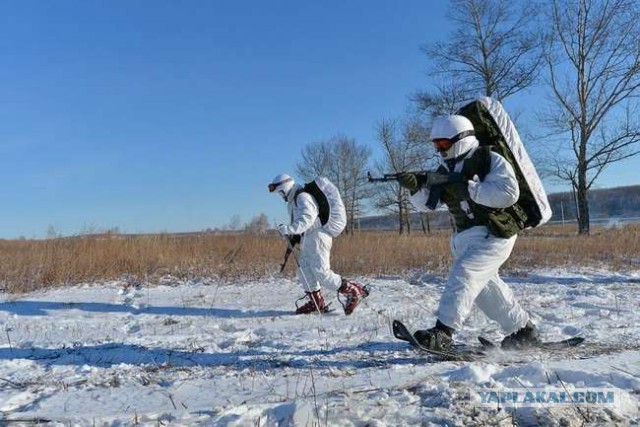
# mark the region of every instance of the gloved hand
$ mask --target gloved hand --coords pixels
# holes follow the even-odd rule
[[[400,186],[406,188],[412,193],[418,192],[419,186],[418,177],[413,173],[407,172],[403,172],[398,175],[398,182]]]
[[[472,180],[467,181],[468,183],[468,190],[470,199],[474,201],[478,198],[477,196],[480,189],[480,180],[478,176],[479,175],[474,175]]]
[[[294,247],[301,242],[301,235],[297,234],[293,234],[295,235],[288,235],[287,237],[292,248]]]
[[[289,226],[281,223],[282,224],[278,224],[276,228],[279,234],[283,236],[286,236],[290,233],[288,232]]]

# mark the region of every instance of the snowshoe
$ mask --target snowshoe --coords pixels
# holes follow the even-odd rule
[[[369,291],[367,287],[346,279],[342,279],[342,283],[337,292],[338,294],[338,300],[342,306],[346,315],[350,315],[364,298],[365,298],[369,295]],[[344,302],[340,297],[340,295],[346,296],[346,300]]]
[[[540,347],[542,343],[538,331],[534,325],[529,321],[524,327],[504,338],[501,343],[501,347],[508,350],[513,349],[518,349],[534,347]]]
[[[451,347],[453,343],[452,334],[454,330],[443,324],[438,320],[435,327],[425,330],[418,330],[413,335],[416,341],[421,344],[422,347],[438,351],[448,351]]]
[[[585,341],[584,337],[575,336],[573,337],[556,341],[543,341],[534,346],[525,347],[527,349],[536,349],[553,351],[564,350],[579,346]],[[490,350],[500,349],[502,345],[497,344],[486,338],[481,336],[477,338],[481,344],[483,349]],[[512,347],[510,348],[502,348],[502,350],[524,350],[524,347]]]
[[[447,350],[436,350],[428,347],[424,347],[421,343],[417,341],[415,337],[417,333],[412,334],[400,320],[393,320],[392,325],[393,335],[400,340],[407,341],[412,347],[421,352],[427,353],[436,357],[436,361],[470,361],[481,360],[485,355],[481,350],[465,346],[459,346],[451,344]]]
[[[324,313],[328,312],[329,308],[325,301],[321,290],[311,292],[307,292],[304,296],[295,301],[296,307],[296,314],[308,314],[317,312]],[[308,302],[300,306],[299,307],[298,302],[308,298],[309,300]]]

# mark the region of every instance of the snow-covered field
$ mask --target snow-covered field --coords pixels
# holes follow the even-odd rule
[[[411,350],[406,343],[395,340],[390,331],[390,319],[399,318],[412,328],[431,327],[444,278],[436,276],[357,278],[371,286],[372,294],[352,316],[346,317],[332,294],[334,311],[326,315],[292,316],[293,301],[301,292],[296,282],[276,278],[259,282],[227,283],[211,280],[182,282],[167,277],[160,286],[126,286],[125,282],[96,283],[20,296],[0,295],[0,425],[12,420],[66,425],[360,426],[489,425],[624,425],[639,425],[640,379],[640,272],[621,275],[598,270],[574,275],[565,271],[536,271],[524,276],[506,277],[548,340],[580,334],[588,341],[576,350],[557,352],[495,353],[475,362],[433,362],[432,358]],[[470,398],[475,390],[506,390],[513,389],[611,389],[615,400],[589,406],[544,404],[506,409],[482,406]],[[499,341],[501,332],[476,311],[456,340],[473,343],[480,334]]]

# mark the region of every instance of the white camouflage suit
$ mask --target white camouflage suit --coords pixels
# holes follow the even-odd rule
[[[516,300],[510,288],[498,275],[498,270],[511,254],[517,235],[507,239],[492,236],[486,226],[474,226],[453,235],[451,241],[451,249],[454,259],[439,306],[437,315],[439,321],[456,330],[460,330],[474,303],[491,319],[497,322],[508,335],[527,325],[529,317]],[[499,154],[492,152],[490,170],[482,182],[477,179],[469,182],[468,190],[471,200],[482,205],[495,208],[506,208],[515,203],[519,196],[519,189],[515,173],[511,165]],[[423,188],[411,197],[412,204],[420,211],[430,210],[425,206],[429,195],[429,188]],[[477,139],[464,159],[470,157],[478,146]],[[460,172],[464,162],[458,161],[453,172]],[[441,160],[443,165],[448,166]]]
[[[336,291],[341,285],[341,276],[333,272],[330,267],[330,254],[332,246],[332,237],[322,229],[319,214],[319,208],[314,198],[309,193],[303,192],[299,193],[296,201],[296,194],[301,187],[297,183],[287,196],[288,210],[292,223],[283,229],[284,233],[290,235],[303,235],[300,246],[298,278],[305,292],[314,292],[325,286]]]

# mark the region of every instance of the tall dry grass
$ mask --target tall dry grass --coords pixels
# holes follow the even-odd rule
[[[118,279],[124,276],[152,282],[162,276],[169,274],[182,278],[211,277],[229,280],[260,278],[276,274],[283,259],[285,248],[284,242],[276,236],[228,235],[177,236],[173,235],[143,236],[104,235],[40,241],[0,241],[0,287],[9,292],[20,293],[51,286]],[[640,225],[630,225],[623,228],[593,229],[591,236],[576,236],[573,228],[545,226],[522,234],[505,269],[514,271],[539,267],[606,267],[614,270],[637,269],[640,262]],[[428,235],[417,233],[402,235],[390,232],[367,232],[335,239],[332,255],[332,265],[335,271],[347,275],[401,274],[416,268],[438,273],[446,272],[451,262],[449,247],[450,232],[438,231]],[[295,262],[292,256],[284,273],[291,276],[295,273]]]

